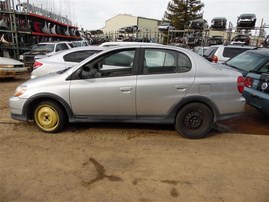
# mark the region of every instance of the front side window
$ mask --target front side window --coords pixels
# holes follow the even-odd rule
[[[184,54],[176,51],[166,50],[147,49],[146,51],[145,49],[144,65],[143,74],[159,74],[176,73],[185,72],[190,70],[191,68],[191,62],[189,58]]]
[[[81,77],[84,79],[100,77],[102,78],[107,77],[129,76],[132,75],[133,61],[134,63],[135,53],[135,49],[130,49],[132,50],[128,50],[116,51],[112,53],[109,53],[105,55],[93,62],[90,62],[83,66],[81,70]]]

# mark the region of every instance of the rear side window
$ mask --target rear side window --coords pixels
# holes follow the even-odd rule
[[[233,57],[241,53],[247,51],[245,50],[250,50],[246,48],[237,48],[225,47],[223,52],[223,56],[226,57],[232,58]]]
[[[56,49],[56,53],[57,51],[66,50],[70,48],[66,45],[67,44],[62,43],[63,44],[57,44]]]
[[[185,54],[175,51],[165,50],[147,49],[145,50],[144,65],[143,74],[158,74],[177,73],[186,72],[190,70],[191,68],[191,62],[189,58]]]
[[[63,57],[64,59],[64,61],[71,62],[80,62],[87,58],[88,57],[100,51],[98,50],[87,50],[83,51],[80,51],[74,52],[67,54]]]
[[[211,47],[207,49],[204,54],[204,57],[208,58],[212,58],[213,57],[215,53],[218,48],[219,47]]]

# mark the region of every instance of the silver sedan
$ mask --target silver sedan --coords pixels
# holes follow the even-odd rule
[[[131,45],[111,48],[95,54],[74,67],[56,73],[30,80],[22,84],[17,88],[14,96],[9,99],[9,103],[12,118],[24,121],[33,120],[39,129],[45,132],[59,132],[67,122],[126,122],[168,124],[174,124],[177,131],[186,138],[201,138],[206,136],[216,121],[233,117],[244,111],[245,100],[242,96],[244,84],[242,74],[236,71],[216,67],[206,60],[190,50],[177,47],[160,45],[156,46],[146,45]]]

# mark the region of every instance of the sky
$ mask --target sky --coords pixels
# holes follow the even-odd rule
[[[99,0],[29,0],[30,4],[42,5],[43,8],[49,7],[53,10],[71,19],[77,26],[86,30],[102,29],[105,25],[105,21],[119,14],[129,14],[136,16],[156,19],[161,20],[167,8],[168,3],[171,0],[107,0],[103,1]],[[255,13],[257,18],[256,26],[260,26],[262,20],[269,28],[269,0],[202,0],[200,1],[206,5],[203,9],[204,13],[204,17],[208,22],[209,24],[214,17],[226,17],[229,22],[236,26],[237,17],[241,14],[246,13]]]
[[[81,26],[89,30],[95,29],[99,29],[105,26],[105,21],[119,14],[130,14],[134,16],[138,16],[143,17],[157,19],[161,20],[167,8],[167,6],[170,0],[108,0],[104,1],[96,0],[76,0],[75,9],[77,11],[75,17],[79,27]],[[201,0],[205,5],[204,10],[204,18],[210,23],[214,17],[226,17],[229,22],[233,23],[234,26],[236,26],[237,17],[241,14],[246,13],[252,13],[256,14],[257,19],[256,26],[260,26],[262,19],[269,27],[269,0]]]

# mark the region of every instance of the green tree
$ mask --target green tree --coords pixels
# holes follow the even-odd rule
[[[201,18],[203,17],[203,13],[202,10],[204,6],[204,4],[199,0],[171,0],[168,4],[167,9],[164,14],[163,21],[168,22],[170,22],[176,29],[183,30],[189,21]]]

